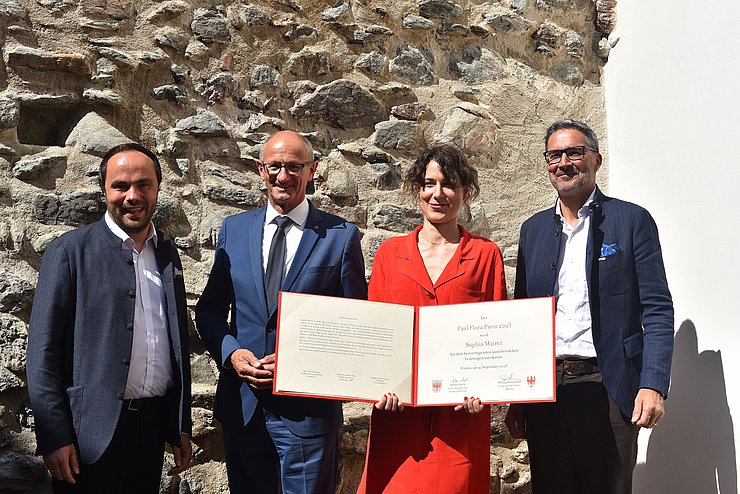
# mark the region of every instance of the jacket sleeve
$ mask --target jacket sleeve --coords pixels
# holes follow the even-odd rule
[[[349,234],[346,240],[342,256],[341,279],[343,296],[347,298],[363,299],[367,299],[367,284],[365,278],[364,260],[359,239],[359,229],[354,225],[349,223]]]
[[[672,300],[667,282],[657,228],[653,219],[646,210],[640,210],[637,227],[633,231],[633,241],[635,269],[639,291],[639,297],[642,314],[643,338],[643,354],[642,371],[640,377],[640,387],[653,389],[667,395],[669,385],[674,341],[674,314]]]
[[[67,395],[65,379],[65,361],[71,358],[75,301],[75,285],[67,253],[60,242],[54,242],[47,249],[42,259],[28,333],[27,362],[27,373],[29,396],[34,415],[37,440],[37,454],[45,454],[76,441]]]
[[[385,251],[384,245],[381,244],[375,255],[368,289],[368,300],[384,302],[387,299],[385,291],[386,287],[385,262],[386,256],[384,255]]]
[[[503,258],[500,250],[498,246],[494,243],[494,250],[492,259],[493,267],[492,272],[494,277],[493,284],[494,289],[493,296],[493,301],[506,300],[508,295],[507,292]]]
[[[226,246],[228,219],[223,222],[220,232],[212,268],[206,285],[196,305],[195,312],[196,328],[206,348],[220,367],[224,366],[232,353],[240,347],[234,336],[229,333],[228,313],[233,302],[233,286],[230,271],[230,261]]]

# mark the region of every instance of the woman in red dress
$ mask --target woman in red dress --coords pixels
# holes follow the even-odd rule
[[[479,194],[477,173],[459,149],[448,144],[425,150],[405,177],[405,189],[417,196],[424,219],[423,224],[407,235],[389,239],[382,243],[375,256],[369,287],[369,300],[418,306],[452,304],[507,299],[502,257],[498,246],[490,240],[472,235],[456,222],[463,204],[467,204]],[[365,467],[358,494],[481,494],[490,492],[490,409],[472,396],[456,407],[404,407],[393,393],[387,393],[373,407]]]

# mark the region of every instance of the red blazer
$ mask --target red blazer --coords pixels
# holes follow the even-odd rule
[[[462,233],[460,245],[435,284],[433,286],[416,245],[420,226],[407,235],[391,238],[382,243],[375,256],[369,287],[368,300],[419,306],[453,304],[497,300],[505,300],[507,296],[502,255],[497,244],[487,239],[473,235],[463,228],[459,227]]]

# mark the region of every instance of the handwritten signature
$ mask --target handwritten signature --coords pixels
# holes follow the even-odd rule
[[[519,384],[521,381],[521,379],[513,377],[513,373],[509,373],[511,374],[503,374],[499,376],[498,381],[499,384]]]

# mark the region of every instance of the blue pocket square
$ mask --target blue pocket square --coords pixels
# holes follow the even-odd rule
[[[602,244],[601,248],[600,257],[602,259],[615,254],[623,252],[617,243],[613,243],[611,244]]]

